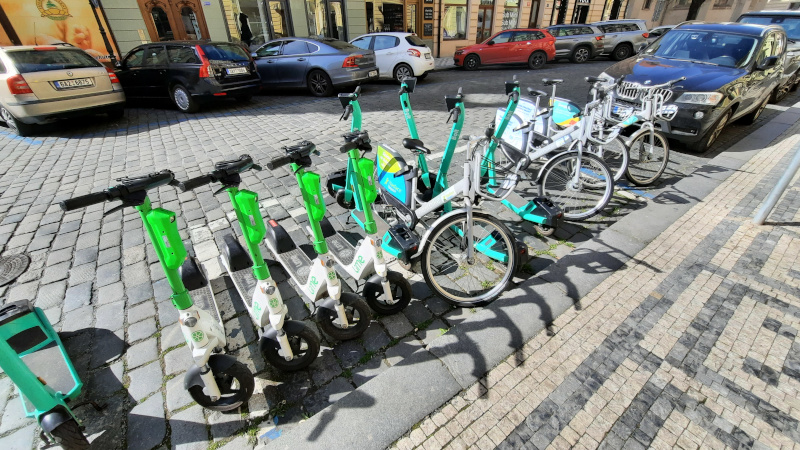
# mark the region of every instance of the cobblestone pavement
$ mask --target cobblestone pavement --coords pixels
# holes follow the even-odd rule
[[[798,180],[791,185],[764,227],[751,224],[752,216],[800,147],[799,122],[759,153],[580,302],[582,309],[572,308],[555,320],[550,333],[542,332],[479,381],[432,414],[394,444],[394,448],[649,448],[797,448],[800,444],[800,344],[797,340],[800,312],[800,293],[796,268],[800,257]]]
[[[182,386],[183,373],[190,364],[163,272],[147,242],[137,212],[131,209],[103,216],[114,204],[65,213],[56,206],[59,200],[112,186],[116,178],[171,168],[181,180],[212,170],[213,162],[248,152],[261,162],[280,154],[280,146],[311,138],[323,153],[315,160],[318,173],[327,174],[345,165],[337,149],[347,125],[337,121],[341,111],[336,99],[314,99],[297,92],[278,92],[260,96],[247,106],[226,102],[208,106],[196,115],[183,115],[163,105],[135,104],[121,121],[108,122],[101,118],[68,122],[41,129],[43,136],[21,139],[0,129],[0,239],[3,255],[27,252],[33,260],[28,271],[12,284],[0,288],[3,301],[33,299],[58,329],[86,387],[78,401],[93,400],[109,404],[102,413],[84,407],[77,410],[97,448],[205,448],[209,442],[234,448],[271,440],[305,417],[312,416],[450,328],[450,318],[465,313],[432,296],[419,275],[409,274],[415,299],[402,314],[376,318],[362,339],[340,343],[323,336],[322,353],[310,370],[284,375],[266,366],[257,348],[257,336],[235,291],[218,263],[214,235],[238,230],[229,203],[207,187],[185,194],[167,186],[151,194],[154,205],[178,212],[180,234],[191,252],[203,262],[222,311],[229,339],[227,351],[249,365],[257,375],[257,391],[247,408],[230,414],[211,413],[194,404]],[[449,132],[442,97],[463,86],[468,98],[465,132],[480,133],[504,101],[502,82],[518,73],[523,85],[537,86],[542,77],[568,77],[576,66],[555,63],[540,71],[502,68],[475,72],[445,71],[428,76],[412,98],[421,137],[434,148],[440,148]],[[646,206],[648,197],[695,168],[736,139],[766,122],[776,112],[769,109],[759,123],[751,127],[731,126],[722,142],[704,156],[674,152],[664,183],[638,195],[619,195],[606,213],[585,224],[567,224],[551,239],[543,238],[506,210],[496,211],[529,246],[535,256],[523,273],[527,277],[569,252],[628,211]],[[259,192],[265,216],[281,221],[297,241],[307,242],[301,231],[305,218],[293,179],[286,169],[244,175],[243,187]],[[367,85],[363,92],[364,126],[378,142],[399,143],[406,134],[394,83]],[[22,416],[21,404],[8,378],[0,375],[0,448],[29,448],[40,444],[34,423]],[[273,264],[271,268],[294,319],[304,320],[318,330],[282,270]],[[564,85],[559,94],[579,101],[585,97],[586,84],[573,76]],[[335,225],[354,231],[342,222],[346,212],[327,199]],[[610,62],[602,61],[581,65],[581,73],[600,73]]]

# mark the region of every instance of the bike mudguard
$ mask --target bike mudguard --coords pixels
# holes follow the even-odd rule
[[[214,354],[209,357],[208,364],[213,373],[224,371],[236,363],[236,359],[230,355],[220,354]],[[201,368],[194,364],[186,373],[184,379],[184,388],[188,390],[190,387],[197,386],[204,386],[200,373]]]
[[[259,348],[261,352],[264,352],[268,346],[274,348],[279,349],[280,347],[278,336],[278,331],[270,326],[265,328],[261,335],[259,343]],[[291,335],[298,335],[304,330],[305,326],[302,321],[292,320],[286,320],[283,325],[282,329],[287,333]]]
[[[152,243],[156,249],[162,263],[166,267],[173,270],[178,269],[183,263],[187,256],[187,252],[181,239],[177,226],[175,213],[161,208],[154,208],[146,214],[145,219],[152,228],[154,234],[154,238]]]
[[[403,157],[388,146],[378,145],[377,152],[377,179],[382,191],[392,196],[409,208],[411,207],[412,194],[412,180],[400,174],[404,172],[408,167]]]
[[[73,420],[72,414],[65,408],[59,405],[47,412],[46,412],[39,416],[39,422],[42,429],[49,434],[50,433],[59,426],[68,421]]]

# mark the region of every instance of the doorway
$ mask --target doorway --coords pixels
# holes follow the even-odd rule
[[[585,3],[581,0],[576,0],[576,4],[573,12],[572,19],[571,23],[576,24],[585,24],[589,11],[590,5]]]
[[[202,8],[198,0],[163,0],[156,2],[149,0],[137,0],[152,42],[175,40],[194,40],[209,39],[209,34]]]
[[[568,0],[560,0],[558,7],[558,12],[556,24],[564,24],[566,19],[566,15],[568,6]]]
[[[270,40],[281,38],[293,35],[293,30],[290,11],[286,0],[264,0],[264,7],[268,17],[269,35]]]
[[[476,43],[482,43],[492,35],[492,28],[494,5],[494,0],[481,0],[478,13],[476,39]]]
[[[532,0],[531,10],[530,11],[529,28],[539,28],[539,17],[540,0]]]
[[[343,40],[347,40],[346,23],[343,0],[306,0],[306,11],[309,30],[309,35],[313,37],[318,36]]]

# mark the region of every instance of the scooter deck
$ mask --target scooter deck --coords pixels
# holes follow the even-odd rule
[[[290,272],[299,284],[305,284],[310,274],[312,262],[310,258],[299,248],[296,248],[279,255],[279,258],[285,269]]]
[[[32,353],[23,356],[22,360],[36,376],[45,381],[47,386],[66,395],[76,386],[76,380],[71,376],[69,368],[66,363],[56,342],[52,342],[44,347]],[[26,413],[33,413],[35,408],[29,400],[23,396]]]
[[[229,266],[228,261],[221,255],[219,258],[222,265],[230,277],[238,293],[242,300],[248,307],[252,307],[252,300],[254,291],[257,285],[257,281],[253,274],[252,269],[248,268],[237,271],[232,271]]]
[[[355,247],[342,235],[338,231],[334,234],[325,238],[329,249],[343,265],[350,265],[353,261],[355,257]]]
[[[211,288],[211,285],[194,290],[188,292],[194,304],[197,308],[202,309],[209,313],[218,320],[221,325],[223,323],[222,318]]]

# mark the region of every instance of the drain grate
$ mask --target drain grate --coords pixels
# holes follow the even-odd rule
[[[0,286],[2,286],[12,282],[28,269],[30,261],[29,255],[23,254],[17,254],[8,256],[0,257]]]

